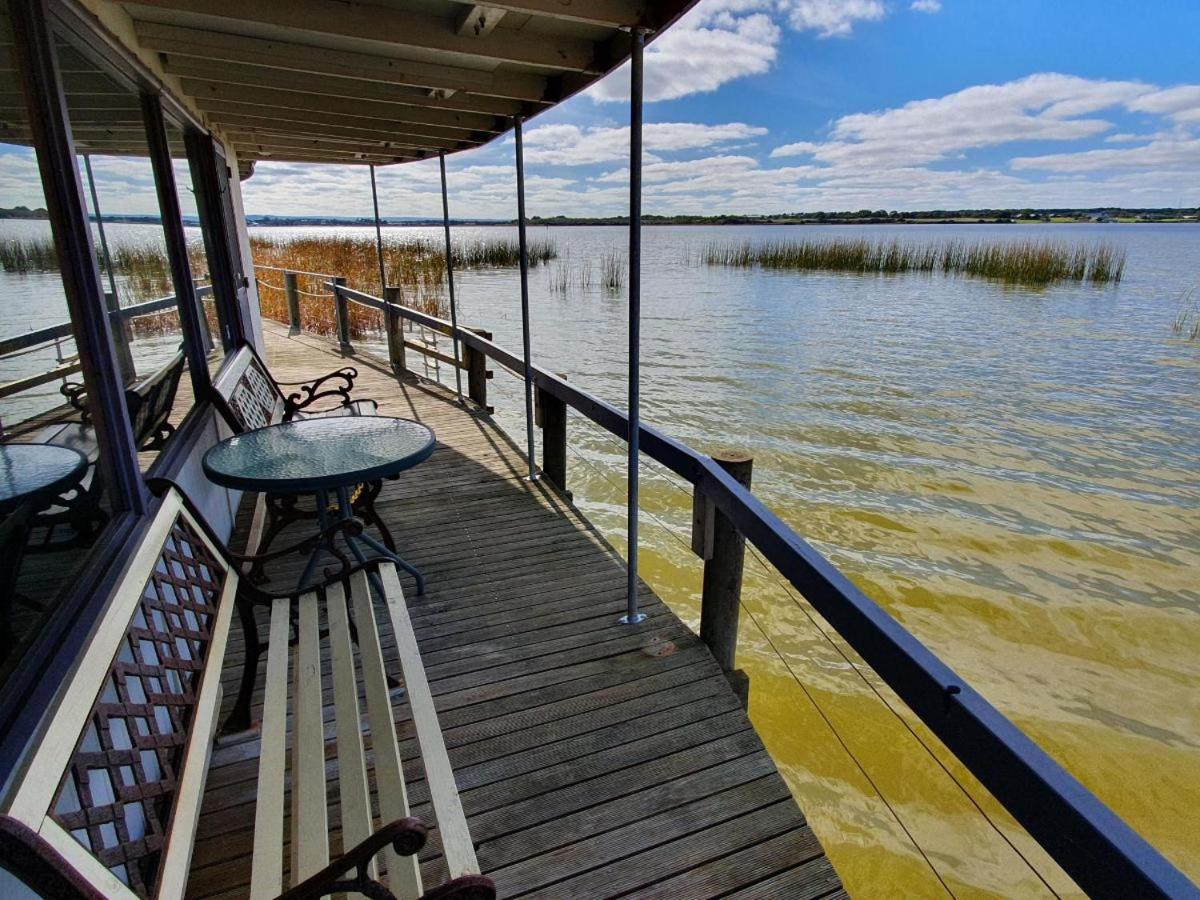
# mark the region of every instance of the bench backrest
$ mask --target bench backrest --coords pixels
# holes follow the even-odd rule
[[[238,577],[173,490],[167,494],[122,576],[79,663],[46,719],[48,724],[27,761],[4,812],[33,831],[104,897],[181,897],[185,885],[220,697],[220,665],[228,635]]]
[[[243,432],[282,422],[285,406],[284,396],[263,362],[251,346],[244,345],[227,358],[213,382],[217,403],[232,426]]]
[[[185,365],[185,356],[181,350],[166,366],[128,391],[127,397],[136,445],[140,447],[155,436],[161,426],[165,424],[170,415]]]

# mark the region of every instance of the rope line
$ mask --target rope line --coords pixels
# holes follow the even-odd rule
[[[877,784],[865,769],[814,697],[750,610],[741,602],[742,609],[746,612],[773,652],[790,674],[847,756],[867,781],[933,873],[938,882],[951,898],[956,896],[946,883],[930,859]],[[642,509],[648,516],[662,527],[682,546],[690,553],[692,548],[667,523],[651,510]],[[619,489],[620,485],[585,457],[575,452],[576,457],[614,487]],[[676,488],[680,487],[667,478]]]
[[[1055,898],[1061,897],[1038,869],[992,818],[971,793],[912,726],[867,677],[860,667],[831,637],[795,593],[793,589],[765,559],[753,544],[747,543],[753,557],[768,576],[774,580],[794,604],[799,608],[817,632],[842,658],[860,679],[958,789],[989,826]],[[742,601],[741,605],[776,655],[784,664],[836,738],[908,835],[947,892],[954,896],[925,854],[877,786],[850,750],[820,707],[749,608]],[[643,510],[685,549],[691,553],[691,546],[677,534],[675,529],[651,510]],[[585,457],[576,452],[575,456],[612,485],[619,488],[614,479]],[[663,479],[683,495],[691,492],[668,475],[662,475]]]

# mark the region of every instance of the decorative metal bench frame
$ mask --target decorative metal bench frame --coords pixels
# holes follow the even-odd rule
[[[43,434],[51,434],[43,442],[72,447],[84,453],[91,464],[88,472],[78,485],[56,499],[50,507],[36,512],[31,527],[39,529],[40,539],[29,546],[27,552],[57,552],[70,547],[87,546],[108,520],[108,515],[101,506],[104,486],[95,463],[98,457],[98,445],[91,425],[85,385],[69,381],[60,389],[70,406],[79,412],[79,422],[48,427]],[[166,365],[126,390],[125,397],[131,420],[135,442],[140,451],[161,450],[176,429],[169,419],[186,363],[185,355],[180,350]],[[70,528],[70,538],[56,539],[56,533],[62,525]]]
[[[378,406],[373,399],[355,400],[350,396],[359,372],[349,365],[307,382],[279,382],[272,375],[266,364],[251,345],[243,345],[227,358],[213,382],[213,401],[230,426],[238,433],[300,418],[375,414]],[[255,508],[252,533],[256,538],[255,550],[265,552],[284,528],[295,521],[318,518],[317,510],[301,507],[299,494],[261,494]],[[390,531],[375,510],[374,503],[382,488],[382,480],[373,480],[358,487],[352,496],[352,508],[356,517],[378,530],[386,547],[396,553],[396,547]],[[335,400],[335,405],[313,410],[314,403]],[[251,575],[259,577],[262,569],[256,569]]]
[[[233,726],[247,720],[259,653],[265,651],[267,663],[253,846],[251,897],[314,898],[347,891],[372,897],[495,898],[494,885],[479,869],[398,577],[390,561],[353,564],[340,553],[341,570],[303,595],[270,593],[239,577],[239,566],[248,560],[226,550],[181,492],[167,487],[150,525],[122,575],[78,665],[52,708],[0,814],[0,866],[48,897],[177,898],[184,894],[221,699],[221,671],[235,611],[246,633],[246,657]],[[410,816],[376,614],[367,576],[378,576],[385,588],[382,606],[394,634],[450,881],[423,894],[416,854],[426,842],[426,825]],[[342,838],[346,851],[330,859],[325,737],[322,716],[323,680],[333,695]],[[285,783],[292,785],[292,887],[284,889]],[[335,535],[357,523],[342,522],[279,555],[323,542],[336,554]],[[254,610],[269,608],[269,640],[260,639]],[[366,698],[371,754],[364,752],[360,695]],[[331,672],[322,676],[321,643],[328,643]],[[352,615],[358,638],[357,660],[351,643]],[[373,767],[377,804],[367,788]],[[287,738],[288,707],[292,707],[293,735]]]

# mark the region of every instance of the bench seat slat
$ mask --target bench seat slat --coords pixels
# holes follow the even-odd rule
[[[371,809],[362,735],[356,673],[348,619],[347,600],[339,583],[326,591],[326,610],[328,621],[335,715],[343,849],[348,849],[358,845],[373,833]],[[377,867],[373,859],[369,866],[371,878],[377,877]]]
[[[274,601],[271,609],[266,678],[261,735],[260,761],[256,800],[251,892],[251,900],[268,900],[279,895],[283,889],[284,800],[286,765],[286,738],[289,660],[289,599],[283,598]]]
[[[359,644],[375,768],[381,825],[410,815],[410,808],[401,763],[390,693],[387,684],[378,630],[366,574],[361,572],[353,576],[351,587],[354,616],[360,639]],[[390,846],[384,853],[390,890],[403,900],[418,897],[423,892],[417,856],[400,857]]]
[[[478,863],[438,720],[436,711],[395,566],[389,563],[379,567],[405,682],[437,825],[450,878],[479,873]]]
[[[294,685],[295,721],[292,774],[293,815],[292,820],[293,885],[298,884],[327,865],[329,861],[322,696],[319,613],[316,595],[308,593],[298,599],[299,624]]]

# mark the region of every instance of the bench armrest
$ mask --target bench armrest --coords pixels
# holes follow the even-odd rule
[[[41,836],[17,819],[4,815],[0,817],[0,866],[40,895],[68,900],[104,900],[104,893],[88,882]]]
[[[69,405],[81,414],[81,421],[85,424],[89,423],[90,417],[86,400],[86,388],[84,384],[73,382],[65,382],[60,389]]]
[[[393,898],[394,896],[385,886],[369,877],[368,866],[374,856],[390,845],[400,856],[412,856],[421,850],[427,840],[427,827],[418,819],[410,817],[388,823],[352,849],[333,860],[324,868],[304,881],[280,895],[280,900],[312,900],[339,892],[355,892],[374,898]]]
[[[284,421],[290,420],[296,413],[308,407],[316,401],[327,398],[338,398],[338,405],[349,406],[352,401],[350,396],[358,371],[352,367],[344,367],[312,380],[303,382],[275,382],[284,396]],[[282,389],[291,387],[299,389],[288,393]]]

